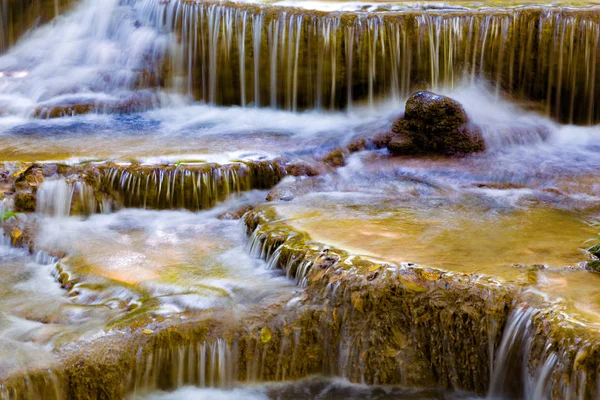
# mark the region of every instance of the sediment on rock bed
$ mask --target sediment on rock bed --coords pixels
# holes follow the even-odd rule
[[[311,241],[307,234],[295,230],[280,222],[273,208],[251,210],[245,217],[246,226],[253,242],[254,255],[265,259],[274,267],[289,271],[310,266],[305,274],[306,290],[303,297],[313,304],[323,303],[323,308],[313,312],[320,322],[316,335],[320,337],[319,343],[332,343],[331,338],[336,337],[338,346],[327,349],[326,354],[336,354],[331,359],[339,363],[323,370],[358,382],[377,383],[399,383],[409,386],[438,386],[467,390],[494,395],[508,393],[513,396],[522,397],[533,392],[541,398],[547,395],[553,398],[597,398],[599,393],[597,368],[600,351],[600,336],[594,328],[569,318],[558,306],[549,304],[537,295],[519,290],[524,286],[517,282],[512,285],[477,276],[451,273],[408,265],[402,267],[366,260]],[[514,341],[515,330],[525,337]],[[526,369],[512,367],[514,360]]]
[[[246,225],[252,236],[254,254],[267,260],[270,265],[284,270],[298,281],[304,280],[306,288],[303,299],[310,304],[322,304],[322,309],[301,312],[297,319],[312,326],[312,334],[321,344],[322,372],[346,377],[353,381],[374,384],[400,384],[413,387],[434,386],[446,388],[455,388],[482,393],[486,391],[489,383],[490,350],[497,346],[513,297],[514,288],[501,286],[486,280],[475,281],[466,275],[445,273],[436,270],[374,262],[311,241],[307,235],[281,224],[270,223],[277,218],[273,211],[268,209],[248,213],[245,218]]]
[[[152,321],[143,315],[114,325],[110,334],[92,341],[72,352],[67,351],[61,362],[51,368],[8,377],[1,383],[0,398],[29,398],[39,393],[49,393],[46,398],[117,398],[151,389],[167,390],[189,384],[211,387],[231,387],[238,382],[281,381],[301,378],[314,374],[345,377],[354,382],[374,384],[400,384],[412,387],[438,387],[486,393],[497,380],[504,347],[512,345],[506,338],[515,325],[510,321],[519,310],[528,309],[523,332],[529,332],[531,346],[512,349],[526,358],[529,374],[536,377],[550,365],[558,367],[548,376],[553,398],[564,398],[566,393],[578,393],[584,398],[595,398],[598,339],[591,330],[575,325],[552,308],[535,308],[524,303],[541,304],[535,296],[520,294],[518,284],[511,285],[480,276],[446,272],[410,265],[397,265],[365,259],[311,240],[307,234],[284,225],[272,208],[264,207],[247,212],[244,222],[251,237],[249,249],[254,255],[265,259],[270,267],[284,270],[304,288],[292,302],[256,312],[235,321],[223,315],[187,315],[187,320],[174,322]]]
[[[561,121],[588,124],[600,122],[600,102],[595,101],[600,95],[600,61],[595,50],[600,44],[600,10],[593,7],[531,7],[446,10],[397,11],[366,13],[358,11],[326,12],[286,7],[245,4],[177,1],[163,3],[145,0],[144,4],[150,12],[148,22],[179,34],[181,46],[171,55],[169,73],[185,80],[184,90],[196,99],[219,105],[266,106],[290,110],[313,109],[342,109],[384,98],[404,99],[414,90],[456,87],[465,79],[472,82],[483,78],[495,85],[496,92],[504,92],[514,97],[537,102],[545,112]]]

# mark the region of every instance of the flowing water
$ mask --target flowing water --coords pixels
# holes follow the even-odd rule
[[[1,254],[4,273],[1,308],[2,322],[2,371],[6,375],[18,368],[32,368],[40,362],[51,366],[54,358],[52,351],[75,341],[85,341],[102,334],[108,335],[133,324],[138,319],[162,320],[191,318],[193,314],[223,311],[234,321],[255,308],[289,299],[293,293],[287,280],[266,270],[262,262],[251,258],[244,250],[243,234],[236,221],[217,220],[218,209],[205,213],[174,211],[162,212],[131,210],[110,214],[99,214],[86,219],[61,215],[58,208],[53,210],[54,216],[41,216],[37,240],[38,256],[30,257],[26,251],[10,248],[10,241],[4,240]],[[257,197],[255,193],[235,201],[241,205]],[[60,259],[50,256],[44,249],[68,255]],[[62,201],[69,201],[63,194]]]
[[[263,1],[218,2],[139,0],[24,1],[0,0],[0,151],[2,191],[9,197],[0,204],[0,218],[6,227],[0,247],[0,398],[78,398],[75,388],[98,386],[114,396],[136,399],[224,398],[257,399],[463,399],[486,395],[490,398],[597,398],[599,378],[593,367],[600,325],[600,275],[584,268],[600,216],[600,7],[593,2],[540,5],[535,2],[425,2]],[[430,339],[450,325],[440,349],[417,329],[409,332],[389,328],[387,314],[370,321],[367,300],[358,299],[349,283],[331,281],[322,293],[310,278],[316,265],[327,267],[329,249],[340,248],[403,273],[416,266],[488,288],[486,294],[473,296],[491,308],[507,289],[511,294],[498,315],[489,310],[474,311],[455,298],[439,301],[446,313],[431,317]],[[345,157],[345,165],[335,169],[321,161],[332,150],[346,147],[356,139],[388,132],[409,94],[425,88],[456,98],[482,132],[487,151],[459,158],[431,156],[391,157],[385,149],[370,148]],[[242,222],[230,219],[254,206],[274,213],[274,228],[307,232],[306,254],[326,246],[317,259],[288,258],[283,272],[279,270],[295,237],[267,242],[257,228],[248,240]],[[398,379],[368,378],[369,356],[380,351],[387,357],[378,370],[395,360]],[[482,384],[460,385],[462,346],[481,349],[463,369]],[[35,196],[31,212],[14,217],[11,210],[19,204],[13,190]],[[474,314],[485,342],[468,335],[453,353],[450,343],[465,333]],[[319,176],[286,176],[286,164],[314,166]],[[370,343],[351,323],[382,329]],[[428,319],[420,311],[407,313],[416,324]],[[399,277],[413,292],[421,293],[421,285]],[[378,266],[363,281],[378,278]],[[571,332],[562,339],[554,328]],[[82,383],[88,372],[98,379]]]

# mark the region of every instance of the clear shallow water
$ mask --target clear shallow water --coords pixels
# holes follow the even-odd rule
[[[251,194],[208,212],[162,211],[126,210],[108,215],[100,214],[86,219],[40,217],[37,248],[66,253],[59,263],[61,271],[69,274],[75,284],[65,290],[57,281],[56,259],[38,258],[37,262],[24,251],[9,248],[7,244],[0,246],[0,267],[4,272],[1,284],[0,313],[0,371],[5,375],[17,368],[51,364],[54,360],[53,351],[67,345],[76,347],[87,340],[111,333],[112,329],[126,330],[135,325],[136,317],[152,324],[153,329],[182,319],[193,318],[196,313],[225,312],[233,321],[256,309],[291,299],[294,291],[292,284],[279,274],[266,270],[263,262],[252,258],[244,251],[245,237],[239,221],[223,221],[215,217],[227,207],[254,201],[258,194]]]
[[[385,117],[367,109],[354,115],[339,113],[325,114],[317,112],[298,114],[282,111],[234,107],[222,108],[203,105],[167,108],[129,116],[97,115],[84,116],[54,120],[0,119],[0,145],[4,149],[0,154],[5,161],[39,161],[48,160],[75,161],[91,159],[166,161],[187,160],[208,160],[225,161],[249,155],[270,157],[283,154],[306,153],[318,151],[320,147],[333,147],[349,137],[377,129],[385,131],[389,123],[390,108],[384,112]]]
[[[395,163],[388,160],[385,155],[375,153],[351,157],[346,167],[337,170],[334,174],[309,181],[291,179],[283,183],[281,191],[297,195],[290,201],[279,202],[273,206],[286,223],[309,233],[312,239],[373,258],[397,263],[408,262],[449,271],[491,275],[505,280],[523,283],[531,290],[560,305],[570,316],[595,326],[600,322],[600,276],[582,269],[581,262],[589,258],[583,250],[591,245],[585,241],[596,236],[598,228],[588,225],[600,215],[595,182],[576,175],[546,175],[533,167],[507,179],[495,180],[486,173],[486,168],[499,172],[502,167],[493,165],[493,156],[464,160],[410,159]]]

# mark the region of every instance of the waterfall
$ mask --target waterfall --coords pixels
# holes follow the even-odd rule
[[[79,181],[72,183],[67,182],[64,178],[46,180],[41,184],[37,191],[37,198],[36,211],[41,214],[56,217],[65,217],[74,214],[88,215],[96,211],[96,201],[93,189],[83,182]]]
[[[514,309],[508,319],[502,338],[501,342],[496,354],[488,394],[488,398],[493,399],[513,398],[523,396],[526,383],[528,379],[528,361],[532,338],[530,330],[531,328],[531,319],[534,313],[534,309],[527,307]]]
[[[0,3],[0,54],[5,51],[19,39],[21,35],[37,25],[48,21],[65,11],[74,0],[2,0]]]
[[[528,400],[536,400],[556,398],[597,398],[600,390],[596,383],[596,377],[586,375],[596,370],[586,370],[586,358],[594,357],[595,343],[576,336],[570,339],[572,326],[562,327],[566,332],[559,333],[557,337],[547,336],[537,324],[546,324],[545,319],[556,314],[552,311],[539,321],[535,321],[536,316],[540,314],[540,310],[524,304],[516,306],[510,313],[502,336],[502,340],[497,350],[487,397],[489,399],[522,398]]]
[[[185,385],[192,385],[203,387],[231,388],[237,379],[238,359],[236,342],[232,346],[225,339],[218,339],[214,341],[193,342],[167,348],[159,347],[150,352],[145,354],[142,348],[137,351],[134,369],[129,378],[128,387],[132,388],[132,398],[141,390],[164,388],[181,387]]]
[[[600,74],[600,11],[596,8],[583,9],[534,7],[499,9],[447,11],[426,10],[382,13],[336,12],[327,13],[293,8],[227,3],[140,0],[149,23],[178,34],[183,48],[179,53],[184,61],[173,63],[184,68],[175,74],[186,77],[188,94],[198,100],[219,105],[249,105],[293,110],[308,109],[346,109],[359,102],[373,103],[378,99],[401,99],[419,88],[453,88],[464,82],[485,79],[495,86],[497,93],[504,92],[516,97],[539,102],[548,114],[566,122],[590,124],[600,121],[600,85],[598,81]]]
[[[260,224],[252,231],[247,231],[249,238],[246,248],[246,250],[252,257],[264,260],[266,263],[266,268],[270,270],[281,269],[285,274],[287,278],[295,282],[296,286],[307,287],[307,276],[314,263],[310,256],[302,254],[297,254],[286,247],[285,242],[291,238],[293,238],[293,234],[289,235],[282,243],[282,238],[277,231],[272,235],[266,232],[261,231]]]
[[[159,33],[155,28],[144,26],[140,14],[144,12],[136,7],[135,2],[109,0],[100,2],[93,0],[83,0],[77,7],[52,23],[37,29],[0,57],[0,108],[3,113],[25,116],[52,117],[90,112],[112,112],[123,113],[146,109],[157,104],[159,98],[150,89],[160,86],[160,80],[163,75],[164,56],[169,46],[171,35]]]
[[[229,197],[251,189],[265,189],[274,186],[285,173],[281,167],[275,162],[251,162],[247,163],[234,163],[223,165],[204,164],[195,166],[133,167],[111,167],[104,170],[101,179],[102,187],[116,198],[126,207],[136,207],[152,209],[168,209],[183,208],[193,210],[198,210],[210,208]]]
[[[438,10],[425,8],[366,13],[358,11],[339,11],[325,12],[281,6],[215,2],[138,0],[101,2],[84,0],[74,11],[35,31],[0,59],[0,107],[4,113],[52,117],[90,112],[120,113],[143,110],[159,104],[159,98],[152,90],[160,88],[211,104],[268,107],[293,111],[306,109],[341,110],[390,99],[401,100],[417,89],[451,89],[464,83],[482,80],[489,82],[497,93],[536,103],[541,111],[563,122],[592,124],[600,122],[600,8],[530,7]]]

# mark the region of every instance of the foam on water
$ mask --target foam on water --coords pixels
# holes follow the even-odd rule
[[[267,383],[256,385],[245,385],[229,389],[199,388],[187,386],[171,392],[155,392],[136,396],[132,396],[130,400],[193,400],[219,400],[223,399],[232,400],[306,399],[335,400],[339,399],[354,400],[402,400],[416,399],[423,400],[427,399],[466,400],[475,400],[480,398],[471,394],[431,389],[416,389],[397,386],[369,386],[350,382],[342,378],[331,378],[314,377],[294,382],[287,382]]]
[[[170,39],[156,30],[141,25],[134,3],[111,0],[104,1],[84,0],[71,12],[58,18],[52,23],[35,30],[6,54],[0,57],[0,108],[4,113],[30,117],[37,109],[58,104],[107,103],[129,99],[143,69],[150,74],[158,68]]]

